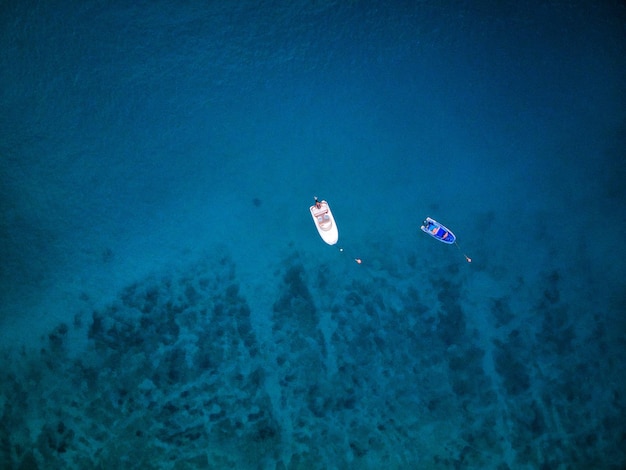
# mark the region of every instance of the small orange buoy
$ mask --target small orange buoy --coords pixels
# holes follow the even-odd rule
[[[359,258],[356,258],[354,259],[357,264],[361,264],[362,262],[363,261]]]

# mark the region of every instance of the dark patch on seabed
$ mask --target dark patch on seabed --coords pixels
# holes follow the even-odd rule
[[[386,266],[381,255],[381,274],[359,280],[343,278],[328,266],[307,269],[296,252],[275,269],[279,282],[272,309],[270,332],[257,332],[248,300],[242,295],[233,260],[223,255],[203,259],[180,274],[148,279],[129,285],[109,307],[92,312],[87,326],[61,324],[43,338],[40,351],[5,351],[1,385],[2,409],[0,458],[6,468],[34,469],[55,468],[290,468],[619,468],[624,462],[626,433],[623,422],[625,401],[622,390],[608,381],[600,358],[612,347],[599,316],[590,335],[577,338],[559,292],[559,276],[547,273],[543,288],[538,287],[536,328],[529,329],[516,322],[516,315],[504,297],[491,303],[491,322],[499,335],[488,348],[478,342],[464,300],[462,273],[446,279],[420,277],[425,289],[416,290],[411,267]],[[88,347],[77,355],[68,352],[69,335],[86,334]],[[485,368],[491,359],[495,374]],[[585,350],[591,359],[580,357]]]

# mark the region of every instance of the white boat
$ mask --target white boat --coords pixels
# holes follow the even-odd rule
[[[325,242],[330,245],[336,244],[338,240],[338,229],[332,213],[327,201],[318,201],[316,196],[315,202],[310,208],[311,215],[319,234],[323,240]]]

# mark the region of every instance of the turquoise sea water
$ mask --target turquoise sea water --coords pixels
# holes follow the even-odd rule
[[[625,466],[626,292],[623,234],[626,227],[626,7],[619,1],[595,2],[246,2],[37,2],[26,0],[0,4],[0,408],[1,468],[256,469],[617,469]],[[308,211],[315,195],[329,202],[340,232],[337,247],[321,241]],[[418,228],[428,215],[455,231],[461,250],[432,239]]]

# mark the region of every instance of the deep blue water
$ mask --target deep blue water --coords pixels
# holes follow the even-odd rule
[[[626,466],[625,384],[626,320],[625,248],[621,239],[626,227],[626,5],[617,1],[595,2],[246,2],[33,2],[0,2],[0,334],[3,364],[0,385],[0,467],[22,469],[77,468],[448,469],[617,469]],[[308,209],[316,195],[330,203],[340,233],[337,247],[320,240]],[[435,241],[418,229],[428,215],[455,231],[460,249]]]

